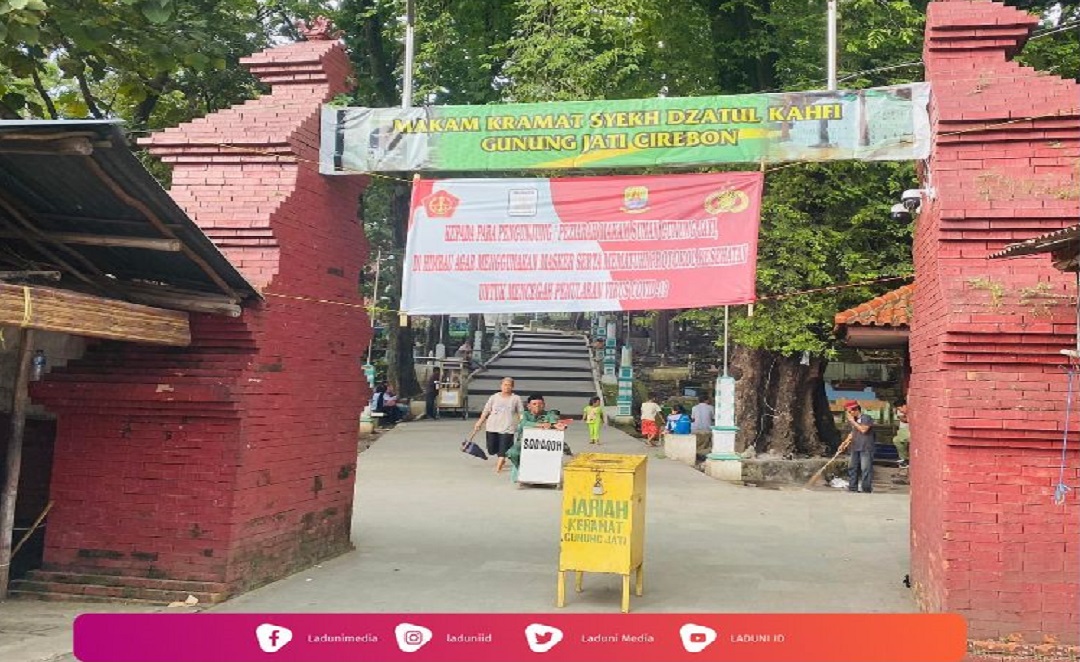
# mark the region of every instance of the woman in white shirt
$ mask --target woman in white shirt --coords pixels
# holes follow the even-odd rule
[[[522,415],[524,410],[520,397],[513,393],[514,382],[512,378],[506,377],[501,381],[500,392],[489,397],[477,422],[474,427],[474,434],[484,427],[486,432],[487,454],[497,456],[495,472],[500,473],[506,461],[506,453],[513,444],[518,421]]]

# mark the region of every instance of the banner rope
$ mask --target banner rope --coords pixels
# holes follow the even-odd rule
[[[781,294],[765,296],[755,299],[754,304],[763,302],[780,300],[797,296],[847,289],[888,282],[913,279],[914,275],[886,277],[870,280],[811,289]],[[321,303],[365,310],[369,312],[390,313],[401,313],[402,311],[387,308],[347,302],[285,294],[264,292],[263,296],[280,298],[313,303]],[[702,308],[711,308],[717,306],[706,306]]]
[[[279,298],[312,303],[318,303],[341,306],[351,308],[362,309],[371,313],[378,312],[382,313],[393,312],[399,312],[393,309],[363,304],[302,296],[263,292],[262,296]]]
[[[907,275],[903,276],[898,276],[886,277],[870,280],[811,289],[782,294],[772,295],[757,298],[754,303],[758,303],[766,301],[772,301],[811,294],[825,292],[847,289],[880,283],[904,280],[910,280],[914,279],[914,275]]]

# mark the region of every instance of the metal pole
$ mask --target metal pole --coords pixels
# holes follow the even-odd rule
[[[729,305],[724,305],[724,345],[723,368],[723,376],[728,377],[729,336]]]
[[[379,283],[381,267],[381,249],[377,251],[376,269],[372,299],[372,305],[369,311],[369,320],[372,328],[374,329],[375,325],[376,309],[379,304]],[[373,348],[374,331],[369,341],[367,357],[367,364],[371,364]]]
[[[837,88],[837,0],[827,0],[827,89],[834,92]]]
[[[32,329],[19,329],[16,374],[11,412],[10,435],[8,442],[6,460],[6,474],[3,490],[0,494],[0,601],[7,598],[12,555],[12,542],[15,511],[21,467],[26,407],[28,399],[27,391],[31,366],[31,358],[34,334]]]
[[[402,99],[402,109],[412,108],[413,80],[414,56],[414,39],[415,35],[414,24],[415,13],[414,8],[414,0],[406,0],[406,17],[404,73]]]

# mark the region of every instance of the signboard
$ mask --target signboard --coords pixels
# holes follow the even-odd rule
[[[401,309],[409,314],[573,312],[599,310],[650,310],[748,303],[754,300],[759,213],[763,176],[760,172],[554,179],[422,180],[414,184]]]
[[[562,479],[562,461],[564,453],[565,431],[551,429],[525,428],[522,431],[522,446],[517,478],[519,483],[549,484],[559,484]]]
[[[858,160],[917,160],[929,155],[928,83],[915,84],[844,91],[808,91],[770,94],[551,103],[371,109],[328,105],[323,107],[320,170],[323,174],[354,174],[373,171],[506,171],[535,169],[644,167],[799,161]]]
[[[449,321],[449,336],[452,338],[465,338],[468,334],[468,327],[469,321],[468,317],[451,317]]]
[[[645,501],[647,457],[642,455],[583,453],[565,466],[559,566],[559,571],[609,572],[628,575],[636,570],[640,581],[644,549]],[[628,607],[629,596],[624,593],[624,612]]]

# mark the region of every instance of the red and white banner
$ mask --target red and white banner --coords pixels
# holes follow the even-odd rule
[[[757,246],[763,175],[757,171],[728,173],[550,179],[501,179],[421,180],[414,183],[402,301],[402,312],[414,315],[473,313],[604,311],[690,308],[754,302]]]

